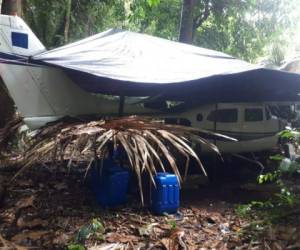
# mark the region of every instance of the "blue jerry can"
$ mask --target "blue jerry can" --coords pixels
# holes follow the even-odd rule
[[[176,213],[179,207],[180,201],[179,183],[176,175],[168,173],[158,173],[154,178],[155,184],[156,182],[156,187],[152,186],[152,199],[151,203],[152,211],[156,214],[163,215],[161,214],[168,213]]]
[[[120,167],[111,160],[104,160],[102,171],[100,171],[98,167],[93,166],[91,170],[91,179],[92,189],[96,195],[96,199],[99,204],[103,206],[113,206],[120,205],[126,203],[127,199],[128,186],[129,178],[129,172]]]

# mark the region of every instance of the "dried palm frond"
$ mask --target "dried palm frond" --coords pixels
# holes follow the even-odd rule
[[[199,158],[191,146],[191,139],[199,143],[206,144],[219,154],[217,147],[198,135],[199,132],[216,136],[222,136],[211,132],[175,125],[166,125],[161,121],[153,120],[153,118],[131,116],[112,119],[87,122],[77,121],[68,122],[64,121],[60,121],[42,128],[31,138],[31,146],[27,151],[25,155],[24,168],[40,162],[44,160],[53,161],[68,159],[67,167],[71,167],[73,160],[82,157],[89,163],[86,170],[88,171],[93,162],[102,157],[108,151],[110,146],[114,146],[121,145],[126,153],[129,161],[129,165],[137,176],[142,203],[143,201],[142,173],[147,172],[154,183],[154,175],[159,171],[165,171],[165,166],[168,166],[178,177],[181,182],[182,179],[174,152],[180,153],[186,160],[185,169],[184,173],[187,174],[188,165],[190,158],[195,159],[206,176],[206,172]]]

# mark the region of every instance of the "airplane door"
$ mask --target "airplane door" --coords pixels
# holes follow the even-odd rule
[[[214,110],[213,110],[208,114],[207,119],[211,124],[213,129],[211,130],[216,130],[216,132],[233,137],[235,138],[238,134],[241,128],[240,129],[239,107],[235,106],[232,104],[219,104],[217,105],[216,105]],[[218,143],[217,141],[217,145],[218,147]]]

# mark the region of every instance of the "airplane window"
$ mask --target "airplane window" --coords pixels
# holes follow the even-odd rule
[[[190,120],[189,120],[185,118],[180,118],[179,121],[179,125],[187,126],[191,126],[191,124]]]
[[[199,113],[198,115],[197,113],[196,120],[200,122],[203,120],[203,115]]]
[[[276,116],[287,120],[294,119],[295,115],[295,111],[293,109],[291,105],[272,105],[274,106],[269,106],[270,108],[271,113]]]
[[[272,105],[273,106],[269,106],[270,110],[272,115],[279,117],[280,117],[280,112],[278,106]]]
[[[260,108],[247,108],[249,109],[245,109],[245,121],[250,122],[262,121],[263,119],[263,110]]]
[[[173,124],[185,126],[191,126],[191,124],[190,120],[189,120],[185,118],[165,118],[164,120],[166,125],[167,124]]]
[[[164,120],[166,125],[167,124],[177,124],[177,120],[179,119],[175,118],[166,118]]]
[[[208,115],[207,120],[212,121],[218,122],[229,123],[237,122],[238,116],[238,110],[236,109],[219,109],[221,110],[217,110],[213,111]]]

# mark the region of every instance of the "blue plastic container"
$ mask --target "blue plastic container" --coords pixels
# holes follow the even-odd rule
[[[101,205],[107,207],[115,206],[120,205],[126,203],[127,199],[128,186],[129,178],[129,172],[120,167],[111,160],[104,160],[102,169],[98,166],[93,166],[91,170],[91,184],[93,192],[95,193],[97,202]]]
[[[152,211],[156,214],[161,215],[165,213],[176,213],[179,207],[180,203],[180,197],[179,184],[177,176],[173,174],[167,173],[158,173],[154,178],[156,185],[156,187],[152,186],[152,199],[151,203]]]

